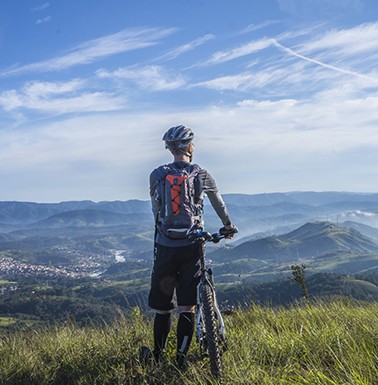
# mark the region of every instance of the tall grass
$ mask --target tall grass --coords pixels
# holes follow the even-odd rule
[[[361,304],[339,300],[329,302],[309,302],[295,305],[289,308],[277,308],[252,305],[247,309],[236,311],[225,318],[228,334],[228,350],[224,355],[224,384],[292,385],[378,385],[378,303]],[[191,349],[192,361],[186,371],[181,372],[174,366],[175,344],[174,332],[170,336],[165,360],[156,367],[143,367],[138,358],[138,348],[142,345],[152,345],[152,321],[144,317],[135,309],[130,319],[123,318],[105,327],[79,328],[72,323],[54,328],[35,331],[27,331],[2,336],[0,340],[0,385],[60,385],[179,384],[197,385],[214,383],[209,377],[209,363],[205,360],[196,360],[198,349],[194,341]]]

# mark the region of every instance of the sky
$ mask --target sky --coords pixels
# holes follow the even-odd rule
[[[0,201],[56,202],[74,200],[110,201],[114,200],[149,199],[148,182],[150,172],[157,166],[171,161],[171,155],[164,147],[162,136],[170,127],[182,124],[191,128],[195,134],[194,160],[213,175],[222,194],[233,193],[253,194],[294,191],[335,191],[378,192],[378,2],[373,0],[128,0],[0,0]]]

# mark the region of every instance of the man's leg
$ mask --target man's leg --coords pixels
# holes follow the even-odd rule
[[[197,288],[199,281],[199,259],[203,252],[202,245],[197,244],[193,244],[182,249],[181,261],[179,275],[179,280],[177,288],[177,296],[178,308],[180,313],[177,330],[177,362],[178,366],[182,366],[185,362],[185,359],[189,349],[192,340],[194,329],[197,298]]]
[[[153,331],[154,335],[154,345],[153,354],[156,361],[158,361],[162,352],[166,345],[171,325],[171,311],[174,307],[172,300],[177,280],[176,277],[177,273],[175,249],[173,248],[168,248],[160,245],[156,245],[155,250],[154,268],[151,277],[151,287],[149,295],[149,305],[152,309],[156,309]]]
[[[153,354],[156,362],[158,362],[160,358],[162,352],[166,346],[167,341],[171,326],[171,311],[163,311],[157,310],[155,315],[153,333],[154,331],[154,347]]]
[[[184,365],[186,357],[188,351],[192,340],[194,329],[195,310],[195,306],[179,306],[179,318],[177,328],[177,363],[180,368]]]

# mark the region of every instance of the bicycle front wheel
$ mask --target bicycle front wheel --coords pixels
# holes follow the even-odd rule
[[[210,364],[211,372],[214,377],[219,378],[222,376],[222,367],[220,347],[220,340],[218,335],[217,318],[214,307],[214,304],[212,288],[207,284],[203,284],[201,292],[201,297],[205,324],[206,334],[206,340],[208,352],[210,360]]]

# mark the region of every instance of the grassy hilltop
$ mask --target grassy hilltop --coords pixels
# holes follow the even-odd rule
[[[225,384],[292,385],[378,385],[378,303],[359,303],[345,299],[297,304],[287,308],[254,305],[225,316],[229,349],[224,355]],[[179,372],[174,366],[175,336],[172,332],[168,345],[166,362],[154,368],[141,366],[137,354],[139,345],[152,345],[152,320],[145,317],[135,308],[130,318],[121,317],[118,321],[104,327],[92,327],[80,328],[72,322],[62,326],[31,331],[22,331],[12,334],[2,334],[0,338],[0,385],[65,385],[176,384],[198,385],[216,383],[209,380],[209,362],[196,360],[197,348],[195,341],[191,350],[193,361],[184,373]]]

